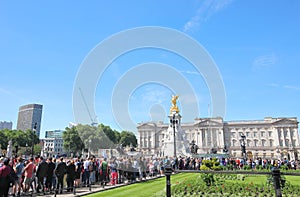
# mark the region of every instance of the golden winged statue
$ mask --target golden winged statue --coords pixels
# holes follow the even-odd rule
[[[172,95],[172,101],[171,99],[172,105],[170,109],[170,111],[171,115],[173,111],[176,111],[174,112],[179,113],[179,110],[177,105],[177,101],[179,97],[178,95]]]

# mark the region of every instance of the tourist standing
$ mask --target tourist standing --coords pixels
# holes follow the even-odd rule
[[[15,194],[16,192],[19,197],[20,195],[22,184],[22,176],[24,168],[24,166],[23,161],[21,157],[18,157],[15,171],[18,178],[18,179],[15,184],[13,189]]]
[[[48,169],[48,164],[44,159],[43,157],[40,157],[40,163],[38,165],[36,174],[38,182],[37,191],[37,193],[40,193],[40,189],[42,189],[42,192],[46,192],[45,191],[44,179],[47,177]]]
[[[111,185],[116,185],[117,183],[118,177],[117,168],[117,164],[115,160],[116,159],[112,159],[109,166],[110,171],[111,175]]]
[[[55,186],[54,184],[53,186],[53,182],[52,180],[54,175],[54,171],[56,167],[55,163],[53,162],[52,161],[52,157],[49,157],[48,160],[48,168],[46,178],[46,187],[48,191],[51,191],[52,190],[52,186],[56,187]]]
[[[35,167],[34,163],[33,162],[33,158],[31,157],[27,163],[27,164],[24,168],[24,179],[23,184],[24,188],[23,190],[24,192],[28,192],[32,181],[34,171]]]
[[[73,191],[74,183],[76,172],[76,168],[73,160],[69,161],[68,161],[66,169],[67,177],[66,176],[67,184],[67,191],[70,192],[68,191]]]
[[[63,182],[64,176],[66,172],[66,163],[64,162],[62,157],[61,156],[60,161],[57,165],[55,170],[55,174],[57,178],[57,186],[56,188],[58,192],[59,190],[61,195],[62,194],[64,186],[63,188]]]
[[[108,183],[108,165],[107,160],[105,157],[101,163],[100,167],[101,181],[103,183],[101,183],[103,186],[106,185],[107,181]]]
[[[12,171],[12,169],[9,165],[9,159],[5,158],[3,161],[3,165],[0,168],[0,197],[7,197],[8,195],[9,188],[10,184],[10,179],[9,177]]]

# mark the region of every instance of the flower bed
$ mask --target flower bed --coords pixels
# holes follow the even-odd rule
[[[238,175],[234,174],[230,175],[213,174],[209,174],[209,173],[200,175],[193,179],[187,179],[183,181],[179,182],[173,183],[171,188],[172,196],[225,196],[260,196],[265,197],[274,196],[275,194],[274,188],[272,184],[262,184],[248,183],[244,182],[245,175]],[[300,192],[300,186],[292,185],[287,182],[286,181],[285,186],[282,190],[283,196],[299,196]],[[230,181],[226,182],[226,180],[234,180],[234,182]]]

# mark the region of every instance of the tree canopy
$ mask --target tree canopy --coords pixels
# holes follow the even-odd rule
[[[100,149],[105,149],[116,148],[118,144],[122,144],[122,146],[133,145],[135,148],[137,145],[137,141],[136,137],[133,132],[125,131],[119,132],[110,128],[111,127],[101,124],[96,127],[95,126],[78,124],[78,125],[71,128],[66,128],[66,130],[63,134],[64,145],[64,149],[70,152],[79,152],[83,149],[89,149],[92,151],[97,151]]]
[[[20,130],[15,130],[3,129],[5,130],[0,130],[0,143],[1,149],[7,149],[8,143],[11,139],[14,147],[18,146],[19,147],[25,147],[27,143],[27,146],[32,146],[32,144],[38,144],[39,142],[39,137],[31,130],[22,131]]]
[[[84,148],[84,144],[82,140],[79,135],[78,131],[76,127],[71,127],[73,128],[66,128],[66,129],[63,133],[63,139],[64,143],[63,144],[63,148],[69,152],[77,153],[82,151],[81,150]]]

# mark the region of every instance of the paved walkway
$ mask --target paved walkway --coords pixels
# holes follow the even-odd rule
[[[91,188],[87,187],[83,187],[77,188],[74,196],[73,192],[68,192],[64,191],[63,194],[56,194],[57,197],[72,197],[83,196],[102,191],[116,188],[121,187],[132,184],[136,184],[134,183],[126,183],[118,184],[113,186],[111,185],[107,185],[103,188],[100,184],[101,183],[97,183],[93,185],[91,185]],[[56,195],[47,193],[44,196],[43,193],[36,194],[38,193],[34,193],[31,195],[32,194],[24,195],[20,195],[26,197],[24,196],[45,197],[53,197]],[[147,177],[146,180],[140,181],[136,181],[136,183],[143,182],[163,177],[165,176],[158,176],[156,177]]]

